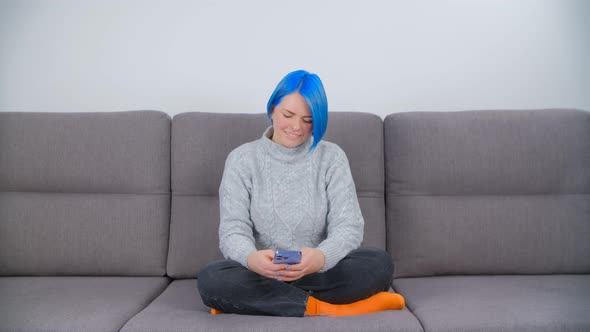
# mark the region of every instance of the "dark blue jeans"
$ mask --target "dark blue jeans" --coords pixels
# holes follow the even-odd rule
[[[392,281],[393,265],[390,255],[382,249],[362,248],[351,252],[334,267],[326,272],[307,275],[300,279],[289,283],[265,277],[249,270],[234,260],[223,260],[210,263],[198,274],[198,288],[204,304],[227,313],[300,317],[304,315],[306,308],[308,296],[312,296],[320,300],[335,304],[342,304],[355,302],[369,297],[379,292],[388,290]]]

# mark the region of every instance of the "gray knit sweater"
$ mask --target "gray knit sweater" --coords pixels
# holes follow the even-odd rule
[[[321,272],[332,268],[351,251],[359,247],[363,237],[364,221],[360,210],[355,188],[347,158],[343,150],[335,144],[321,141],[312,152],[308,152],[313,140],[312,136],[303,144],[294,148],[287,148],[271,140],[273,127],[269,127],[260,139],[241,145],[228,155],[220,188],[220,225],[219,230],[220,248],[225,258],[235,260],[247,268],[247,257],[256,250],[269,249],[298,250],[304,247],[318,248],[325,254],[325,265]]]

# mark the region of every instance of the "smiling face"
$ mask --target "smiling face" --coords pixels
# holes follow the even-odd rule
[[[304,97],[297,92],[295,92],[283,97],[280,103],[275,106],[271,115],[273,123],[274,133],[272,139],[273,141],[286,147],[291,148],[301,145],[308,139],[312,132],[313,126],[311,113]]]

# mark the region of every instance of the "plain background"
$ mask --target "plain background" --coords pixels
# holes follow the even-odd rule
[[[319,74],[325,84],[331,111],[351,111],[370,112],[383,116],[395,112],[549,108],[560,107],[590,109],[590,0],[519,0],[363,1],[311,0],[286,1],[272,0],[204,0],[198,1],[102,0],[98,1],[60,0],[0,0],[0,111],[75,112],[137,110],[145,109],[162,110],[171,115],[189,111],[256,113],[265,112],[266,102],[276,84],[287,72],[302,68]]]

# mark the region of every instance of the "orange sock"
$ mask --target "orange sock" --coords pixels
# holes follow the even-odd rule
[[[387,292],[381,292],[366,299],[348,304],[332,304],[321,301],[309,295],[305,315],[316,316],[316,315],[333,316],[345,316],[360,315],[372,313],[385,310],[402,309],[405,305],[405,300],[400,294]]]
[[[214,315],[223,314],[223,312],[222,311],[217,309],[211,308],[210,310],[210,314]]]

